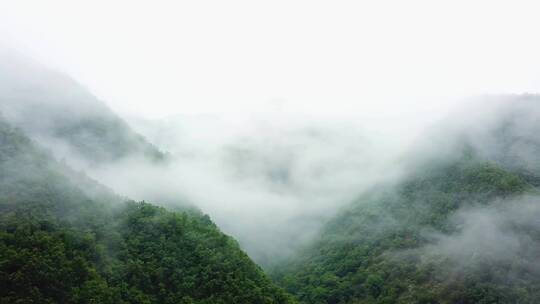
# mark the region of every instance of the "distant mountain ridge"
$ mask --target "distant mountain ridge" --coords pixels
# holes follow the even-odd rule
[[[395,185],[382,185],[359,197],[326,225],[318,238],[289,261],[276,269],[273,274],[276,280],[303,303],[535,303],[540,296],[540,273],[535,265],[540,253],[540,227],[536,220],[540,215],[539,168],[537,158],[540,154],[539,135],[540,100],[538,96],[524,95],[503,97],[491,99],[491,108],[477,107],[482,111],[462,116],[452,127],[442,125],[437,129],[446,131],[436,132],[415,150],[418,157],[408,168],[408,175]]]
[[[116,161],[123,158],[132,157],[139,157],[154,161],[159,161],[164,159],[166,155],[140,135],[136,133],[121,119],[84,87],[66,75],[46,68],[28,58],[9,50],[0,50],[0,111],[11,124],[22,129],[30,136],[47,146],[61,157],[77,158],[92,165]]]

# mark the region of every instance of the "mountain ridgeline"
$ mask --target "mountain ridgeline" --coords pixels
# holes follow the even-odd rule
[[[291,303],[289,296],[270,282],[263,272],[239,247],[236,241],[219,230],[208,216],[193,208],[175,207],[174,212],[145,202],[135,202],[121,196],[69,166],[76,163],[81,168],[101,166],[106,167],[127,158],[159,166],[167,161],[167,156],[145,140],[84,88],[65,75],[49,70],[17,54],[2,49],[0,56],[0,216],[0,303]]]
[[[124,158],[133,157],[155,162],[161,162],[167,155],[151,144],[142,136],[132,131],[126,123],[86,89],[68,76],[41,66],[29,59],[8,50],[0,50],[0,110],[5,118],[14,126],[22,129],[30,137],[53,151],[57,157],[73,160],[92,166],[111,163]]]
[[[273,270],[273,277],[302,303],[536,303],[540,296],[540,268],[536,265],[540,254],[540,209],[538,157],[540,150],[538,138],[539,98],[534,96],[513,96],[493,101],[498,111],[487,113],[492,122],[480,119],[485,112],[471,119],[472,125],[463,123],[444,135],[437,134],[411,156],[414,160],[408,167],[406,176],[399,182],[380,186],[361,196],[325,225],[318,238],[286,263]],[[445,151],[437,150],[436,156],[425,151],[440,143]]]
[[[221,233],[208,217],[195,210],[171,212],[144,202],[129,201],[116,195],[111,191],[54,159],[50,153],[40,148],[20,131],[0,121],[0,262],[0,303],[289,303],[288,295],[272,284],[259,267],[253,263],[232,238]]]
[[[330,215],[320,231],[313,229],[314,238],[298,251],[291,250],[277,258],[280,248],[276,242],[257,249],[268,254],[269,276],[245,254],[234,239],[226,235],[202,212],[183,203],[178,183],[177,175],[164,173],[168,165],[182,165],[173,155],[163,152],[134,131],[102,102],[69,77],[42,67],[19,55],[3,49],[0,53],[0,255],[0,303],[304,303],[309,304],[426,303],[537,303],[540,298],[540,166],[540,97],[535,95],[492,97],[436,126],[396,164],[405,173],[396,180],[394,175],[372,187],[352,190],[354,195],[336,195],[335,188],[347,191],[354,182],[342,187],[325,187],[307,182],[301,190],[311,195],[299,195],[302,204],[315,204],[318,196],[357,198]],[[305,163],[304,174],[293,175],[294,160],[310,152],[306,147],[291,155],[288,146],[297,146],[303,135],[291,136],[281,145],[271,146],[263,139],[250,144],[253,149],[233,149],[224,160],[231,163],[242,180],[257,179],[271,190],[267,197],[284,200],[285,210],[305,208],[298,212],[297,222],[323,222],[317,217],[310,217],[308,208],[299,204],[292,206],[281,194],[298,190],[292,178],[323,178],[324,183],[334,182],[324,172],[346,170],[339,182],[345,182],[361,168],[367,169],[372,153],[359,154],[361,145],[340,146],[339,134],[330,132],[314,145],[304,145],[322,151],[325,144],[333,146],[343,160],[335,167],[332,158],[318,157],[326,160],[324,168],[311,168],[312,162]],[[130,194],[151,195],[155,203],[175,207],[167,209],[144,201],[137,202],[118,194],[106,185],[128,191],[132,188],[145,188]],[[197,171],[193,169],[209,198],[223,186],[211,184],[214,179]],[[216,198],[229,211],[235,207],[232,195]],[[246,195],[254,207],[263,194],[250,188]],[[98,172],[103,168],[107,179],[94,180],[86,175]],[[252,240],[262,233],[244,229]],[[165,175],[168,193],[163,182],[150,179]],[[287,215],[274,209],[274,218]],[[249,221],[263,227],[262,222],[250,217]],[[140,180],[126,178],[133,175],[143,176]]]

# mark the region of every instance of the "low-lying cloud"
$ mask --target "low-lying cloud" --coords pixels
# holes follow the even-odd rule
[[[156,166],[136,159],[129,159],[107,166],[87,169],[89,174],[120,192],[137,199],[145,199],[167,204],[192,204],[209,214],[224,231],[234,236],[254,259],[263,264],[269,264],[287,256],[317,233],[320,227],[341,207],[353,200],[357,195],[380,181],[395,178],[401,174],[396,160],[402,152],[404,137],[394,140],[385,140],[383,135],[364,132],[361,126],[352,122],[329,121],[325,123],[310,121],[302,117],[275,122],[281,118],[268,116],[246,121],[240,124],[229,122],[222,118],[210,117],[194,120],[180,117],[165,124],[159,122],[144,131],[139,124],[131,124],[157,145],[167,147],[171,152],[170,163]],[[163,133],[155,132],[156,128],[169,131],[169,136],[163,137]],[[153,131],[161,137],[151,137]]]
[[[540,240],[537,234],[540,229],[540,196],[527,196],[511,200],[500,200],[485,206],[464,207],[457,211],[449,220],[452,225],[456,227],[456,232],[449,234],[430,232],[425,234],[432,243],[420,249],[420,254],[430,256],[434,255],[446,257],[458,265],[469,266],[484,262],[509,263],[517,259],[527,259],[531,262],[540,255]]]

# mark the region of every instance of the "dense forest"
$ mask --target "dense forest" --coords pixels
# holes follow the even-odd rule
[[[448,220],[449,216],[459,208],[489,204],[496,200],[533,191],[533,187],[522,178],[504,170],[494,164],[463,160],[406,181],[395,191],[375,191],[361,198],[326,226],[319,240],[276,274],[279,281],[292,293],[297,295],[302,302],[311,303],[509,303],[519,299],[518,303],[533,303],[540,295],[540,280],[536,272],[528,268],[538,252],[522,252],[525,256],[502,262],[490,259],[491,252],[475,252],[476,248],[454,248],[472,254],[462,256],[467,260],[456,261],[442,253],[421,251],[433,240],[425,233],[429,230],[446,234],[459,233],[459,226]],[[540,231],[526,231],[526,224],[513,223],[536,242],[540,241]],[[462,263],[467,263],[466,268],[460,269]]]
[[[208,216],[193,208],[177,207],[172,211],[144,202],[135,202],[121,196],[64,163],[56,161],[53,155],[3,120],[0,124],[0,277],[0,303],[349,303],[535,303],[540,296],[540,269],[535,265],[540,253],[540,226],[537,222],[540,172],[535,156],[540,146],[534,121],[535,97],[523,96],[519,107],[505,108],[505,115],[495,123],[479,130],[461,129],[443,140],[452,142],[443,155],[431,155],[413,151],[406,175],[396,181],[379,184],[350,203],[325,225],[313,242],[269,271],[274,282],[242,251],[236,241],[219,230]]]
[[[103,103],[69,77],[37,66],[16,55],[7,54],[13,60],[0,60],[0,193],[0,303],[307,303],[311,304],[398,303],[536,303],[540,295],[540,223],[540,135],[538,96],[524,95],[493,98],[490,106],[454,116],[424,135],[396,164],[404,172],[397,178],[384,179],[365,189],[352,189],[354,200],[347,200],[337,212],[325,218],[308,214],[295,217],[296,223],[320,221],[320,230],[313,229],[311,241],[302,240],[301,250],[282,247],[288,242],[276,242],[258,250],[266,251],[268,275],[245,254],[237,241],[220,230],[208,216],[193,206],[198,202],[184,202],[180,191],[166,191],[163,180],[150,181],[161,173],[177,187],[175,174],[165,174],[167,166],[174,163],[176,155],[165,153],[137,133]],[[324,196],[326,189],[308,180],[325,177],[324,182],[332,183],[326,170],[343,170],[346,178],[354,178],[362,166],[351,164],[363,156],[356,145],[342,144],[340,134],[331,132],[320,138],[314,130],[307,133],[321,140],[314,146],[306,145],[295,151],[305,138],[303,133],[287,133],[290,138],[273,147],[264,136],[251,143],[228,147],[224,159],[243,180],[257,179],[270,189],[272,199],[287,199],[281,194],[300,190],[314,192],[311,197]],[[122,196],[86,175],[95,167],[108,167],[111,179],[140,174],[143,183],[126,182],[128,188],[146,186],[156,202],[135,201]],[[300,165],[293,160],[311,152],[310,147],[324,151],[324,144],[337,146],[341,160],[330,158]],[[249,188],[254,207],[263,193]],[[241,231],[253,239],[269,231]],[[221,188],[206,181],[201,187],[206,191]],[[217,197],[225,208],[229,208],[231,197]],[[287,215],[276,211],[269,219]],[[303,167],[299,175],[294,166]]]
[[[41,149],[19,131],[1,121],[0,126],[0,259],[0,303],[287,303],[291,301],[283,291],[273,285],[258,266],[254,264],[233,239],[221,233],[208,217],[195,210],[172,212],[144,202],[127,201],[88,178],[55,161],[50,153]]]
[[[536,303],[540,295],[540,273],[536,265],[540,252],[540,227],[537,222],[540,197],[537,189],[540,172],[536,158],[540,151],[537,137],[538,126],[533,122],[537,112],[536,98],[532,96],[521,96],[518,104],[504,106],[504,115],[492,125],[459,130],[441,141],[453,141],[452,149],[436,156],[428,156],[422,151],[415,151],[417,155],[425,155],[409,167],[406,176],[396,183],[381,185],[362,195],[326,224],[319,237],[286,263],[273,270],[273,277],[303,303]],[[432,138],[431,144],[442,142]]]

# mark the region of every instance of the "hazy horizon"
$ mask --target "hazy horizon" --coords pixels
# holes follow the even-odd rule
[[[209,113],[242,117],[271,111],[316,116],[367,116],[390,120],[402,116],[416,116],[421,119],[446,111],[465,98],[486,94],[533,93],[540,91],[539,58],[540,45],[535,38],[540,22],[534,13],[536,6],[534,1],[515,1],[511,3],[488,1],[455,1],[451,2],[415,1],[342,2],[332,5],[323,1],[275,1],[271,3],[202,1],[192,2],[162,1],[155,2],[109,1],[55,1],[7,1],[0,4],[0,43],[29,55],[47,66],[69,74],[122,115],[154,119],[176,114],[194,114]]]

